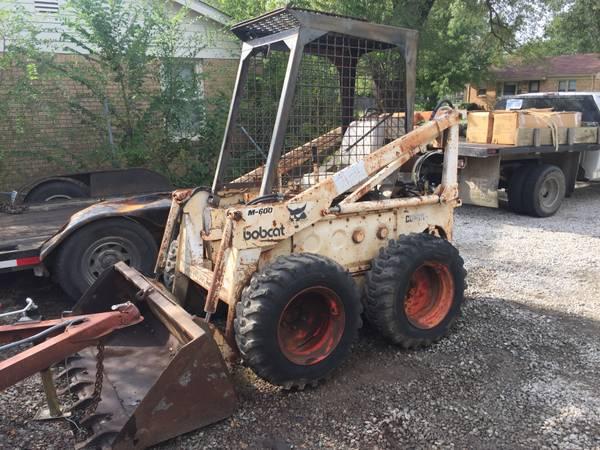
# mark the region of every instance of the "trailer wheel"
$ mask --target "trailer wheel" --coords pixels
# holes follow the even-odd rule
[[[66,293],[74,300],[78,300],[85,291],[89,288],[102,272],[120,261],[124,261],[130,266],[146,274],[152,273],[157,253],[157,246],[153,236],[146,228],[134,221],[122,218],[112,218],[91,223],[78,230],[65,241],[60,248],[53,266],[53,272],[58,282]]]
[[[446,335],[452,324],[459,316],[464,293],[466,272],[463,267],[463,261],[456,248],[446,240],[427,234],[409,234],[391,242],[373,259],[371,269],[367,275],[366,288],[366,316],[370,323],[390,341],[407,349],[431,344]]]
[[[532,168],[524,182],[523,195],[523,204],[526,212],[530,215],[537,217],[547,217],[555,214],[560,207],[565,196],[566,188],[566,182],[564,174],[559,167],[547,164],[542,164]]]
[[[347,271],[337,263],[323,256],[305,253],[300,253],[280,257],[261,271],[254,274],[249,285],[244,290],[236,307],[235,332],[236,343],[245,362],[261,377],[272,383],[289,388],[303,389],[306,384],[314,384],[324,378],[344,360],[357,336],[357,331],[362,325],[361,317],[362,307],[356,285]]]
[[[507,195],[508,197],[508,205],[510,210],[518,214],[526,213],[523,198],[525,181],[529,174],[533,166],[529,165],[523,165],[516,168],[510,178],[509,182]]]
[[[75,180],[67,179],[62,179],[45,182],[34,188],[26,195],[24,202],[27,203],[49,202],[53,201],[68,200],[76,198],[88,198],[90,194],[88,186]]]

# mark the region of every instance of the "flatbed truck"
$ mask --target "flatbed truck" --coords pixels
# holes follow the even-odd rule
[[[460,166],[459,179],[460,196],[464,203],[497,208],[500,203],[500,192],[505,191],[509,209],[517,213],[540,217],[546,217],[557,213],[564,198],[569,196],[573,193],[577,181],[600,181],[600,97],[600,93],[582,92],[527,94],[510,97],[514,99],[520,99],[521,108],[543,108],[552,107],[556,110],[582,111],[582,125],[596,128],[596,142],[584,143],[575,143],[574,134],[567,130],[567,144],[553,145],[540,145],[539,133],[533,133],[533,145],[519,146],[492,144],[479,144],[464,142],[459,143]],[[501,100],[496,108],[501,109],[506,106],[506,100]]]

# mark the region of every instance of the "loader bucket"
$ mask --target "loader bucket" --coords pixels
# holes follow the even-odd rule
[[[144,448],[226,418],[233,413],[237,400],[225,363],[207,325],[201,321],[195,320],[172,299],[168,293],[122,262],[104,273],[75,306],[74,314],[85,314],[109,310],[111,305],[127,299],[135,302],[144,317],[144,321],[111,334],[104,342],[102,377],[96,369],[99,352],[90,347],[69,361],[63,375],[69,378],[71,391],[80,398],[71,411],[86,411],[80,422],[90,431],[89,437],[78,448],[112,448],[119,449]],[[93,400],[94,384],[102,382],[100,400],[95,410],[90,411]]]

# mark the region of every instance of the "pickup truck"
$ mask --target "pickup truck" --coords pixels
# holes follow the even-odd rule
[[[494,144],[480,144],[461,142],[459,149],[460,160],[459,185],[461,197],[464,203],[490,207],[499,207],[499,192],[505,191],[509,209],[516,213],[530,215],[536,217],[546,217],[555,214],[560,207],[565,196],[569,197],[574,191],[577,181],[600,181],[600,129],[597,130],[598,141],[594,143],[575,143],[569,133],[567,143],[556,146],[552,145],[537,145],[534,138],[534,145],[522,146],[514,146]],[[502,98],[496,105],[495,110],[510,109],[552,108],[556,111],[578,111],[582,113],[582,126],[598,128],[600,124],[600,92],[556,92],[546,93],[524,94]]]

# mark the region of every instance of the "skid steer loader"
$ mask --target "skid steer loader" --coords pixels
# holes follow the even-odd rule
[[[413,30],[377,25],[356,19],[287,7],[238,24],[231,30],[242,40],[241,61],[212,187],[175,191],[155,269],[158,279],[149,279],[121,262],[102,274],[76,305],[71,315],[57,322],[14,325],[0,329],[0,343],[17,340],[39,344],[0,363],[0,378],[11,371],[2,388],[41,370],[51,399],[57,397],[44,369],[77,351],[66,363],[63,375],[70,383],[66,390],[80,399],[71,411],[90,432],[84,447],[142,448],[225,418],[233,412],[236,401],[227,366],[241,359],[262,378],[288,389],[314,385],[331,374],[349,353],[364,317],[391,342],[409,348],[430,344],[445,335],[460,312],[465,280],[462,260],[451,243],[454,208],[461,204],[457,193],[458,113],[450,107],[437,107],[430,121],[415,129],[413,125],[417,33]],[[85,330],[99,321],[106,326]]]

